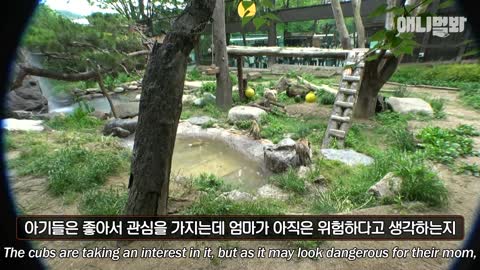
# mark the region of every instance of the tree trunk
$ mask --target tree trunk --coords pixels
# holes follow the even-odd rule
[[[349,34],[347,29],[346,26],[343,14],[339,0],[332,0],[331,5],[336,24],[337,32],[338,32],[340,41],[343,49],[352,49],[352,43],[351,45]]]
[[[356,30],[357,32],[358,48],[365,48],[366,43],[365,30],[362,19],[361,14],[361,0],[352,0],[352,6]]]
[[[182,97],[187,64],[189,54],[198,41],[199,35],[211,18],[215,4],[215,0],[192,0],[174,22],[172,27],[172,31],[168,33],[162,45],[155,42],[143,80],[143,86],[133,152],[132,170],[129,182],[129,195],[125,211],[126,215],[167,215],[167,207],[171,164],[178,123],[182,108]]]
[[[267,45],[270,46],[277,46],[277,37],[276,24],[274,21],[270,21],[269,27],[268,30],[268,36]],[[276,57],[272,56],[271,55],[268,59],[267,65],[269,69],[276,61]],[[275,0],[271,0],[272,3],[275,7]]]
[[[232,85],[229,74],[228,65],[228,57],[226,49],[225,17],[225,9],[224,0],[216,0],[216,5],[213,14],[213,35],[215,64],[219,69],[219,73],[216,74],[216,105],[223,109],[229,109],[232,104]]]

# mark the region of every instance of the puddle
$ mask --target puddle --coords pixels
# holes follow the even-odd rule
[[[230,184],[235,188],[244,191],[251,192],[266,184],[268,175],[263,169],[262,165],[245,157],[225,144],[214,140],[209,140],[190,138],[177,138],[174,150],[171,175],[188,176],[197,176],[203,173],[210,173],[215,175],[224,179],[226,183]],[[133,145],[133,140],[129,140],[128,144],[131,148]]]

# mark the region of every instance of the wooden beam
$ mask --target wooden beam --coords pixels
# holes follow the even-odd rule
[[[310,47],[306,48],[286,47],[263,47],[241,46],[227,46],[227,53],[232,56],[266,56],[289,57],[320,57],[341,58],[345,58],[349,52],[349,50],[337,49],[330,49],[314,48]]]

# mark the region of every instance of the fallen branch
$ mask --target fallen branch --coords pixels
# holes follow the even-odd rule
[[[131,57],[134,56],[143,55],[147,55],[151,52],[148,50],[140,50],[142,51],[137,51],[129,53],[127,53],[127,56]]]
[[[317,90],[329,92],[334,95],[336,95],[338,91],[337,89],[332,88],[329,86],[325,84],[323,84],[319,86],[312,83],[306,80],[300,76],[297,76],[297,77],[300,81],[302,83],[310,89],[314,91],[319,91]]]

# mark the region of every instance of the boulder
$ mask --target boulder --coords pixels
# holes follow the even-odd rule
[[[200,116],[196,117],[192,117],[186,120],[190,123],[194,125],[198,125],[201,126],[209,122],[217,122],[217,120],[211,117],[207,116]]]
[[[232,108],[231,108],[228,113],[228,119],[230,122],[234,122],[246,120],[255,120],[259,121],[262,115],[265,115],[266,113],[265,111],[259,108],[248,106],[236,106]]]
[[[96,118],[103,120],[105,120],[109,118],[110,114],[102,111],[98,111],[96,110],[92,112],[91,111],[90,115]]]
[[[244,192],[237,190],[233,190],[231,191],[222,193],[219,197],[220,198],[222,198],[234,201],[244,201],[253,200],[255,197],[251,194],[250,193]]]
[[[43,96],[42,91],[39,84],[37,80],[33,79],[28,75],[23,81],[21,86],[9,92],[8,93],[6,98],[7,102],[7,107],[9,111],[29,111],[37,113],[44,113],[48,112],[48,100]]]
[[[49,112],[51,113],[47,113],[39,114],[35,115],[35,118],[42,120],[50,120],[56,117],[65,117],[65,114],[62,112]]]
[[[249,80],[253,80],[257,79],[262,78],[262,74],[259,72],[249,72],[248,74],[247,72],[246,79]]]
[[[386,174],[382,179],[371,187],[369,188],[368,192],[373,194],[375,197],[380,198],[392,197],[396,195],[400,192],[402,182],[401,178],[394,175],[394,174],[390,172],[390,173]]]
[[[391,107],[393,111],[404,114],[413,113],[421,113],[429,115],[433,115],[433,110],[429,103],[419,98],[407,98],[391,97],[387,99],[387,104]]]
[[[135,97],[135,101],[140,101],[141,97],[141,94],[137,94]]]
[[[209,103],[214,103],[216,100],[216,96],[211,93],[205,92],[203,95],[204,102]]]
[[[305,178],[311,170],[311,168],[306,166],[300,166],[297,172],[298,177],[303,178]]]
[[[349,149],[348,150],[344,149],[321,149],[321,153],[326,159],[339,161],[345,164],[350,166],[363,165],[369,165],[373,163],[374,162],[373,158],[372,158],[368,156]]]
[[[262,198],[271,199],[284,200],[288,199],[289,195],[276,186],[269,184],[268,184],[261,187],[257,190],[257,193],[258,197]]]
[[[113,91],[116,93],[122,93],[126,90],[122,87],[116,87]]]
[[[84,91],[88,94],[102,93],[100,92],[102,91],[98,88],[89,88]]]
[[[125,138],[129,136],[131,133],[131,132],[120,127],[114,127],[112,130],[112,131],[111,135],[114,136],[121,138]]]
[[[104,135],[109,135],[113,133],[114,128],[119,127],[125,130],[127,130],[131,133],[134,133],[135,131],[138,119],[112,119],[107,122],[104,127],[103,132]]]
[[[123,118],[121,119],[128,118],[132,118],[138,115],[139,111],[139,102],[123,102],[125,103],[120,103],[115,105],[115,110],[118,118]]]
[[[285,172],[289,167],[297,167],[299,164],[299,160],[296,153],[295,146],[295,141],[289,138],[285,138],[276,145],[271,145],[265,146],[264,151],[264,159],[266,167],[271,171],[275,173]]]

